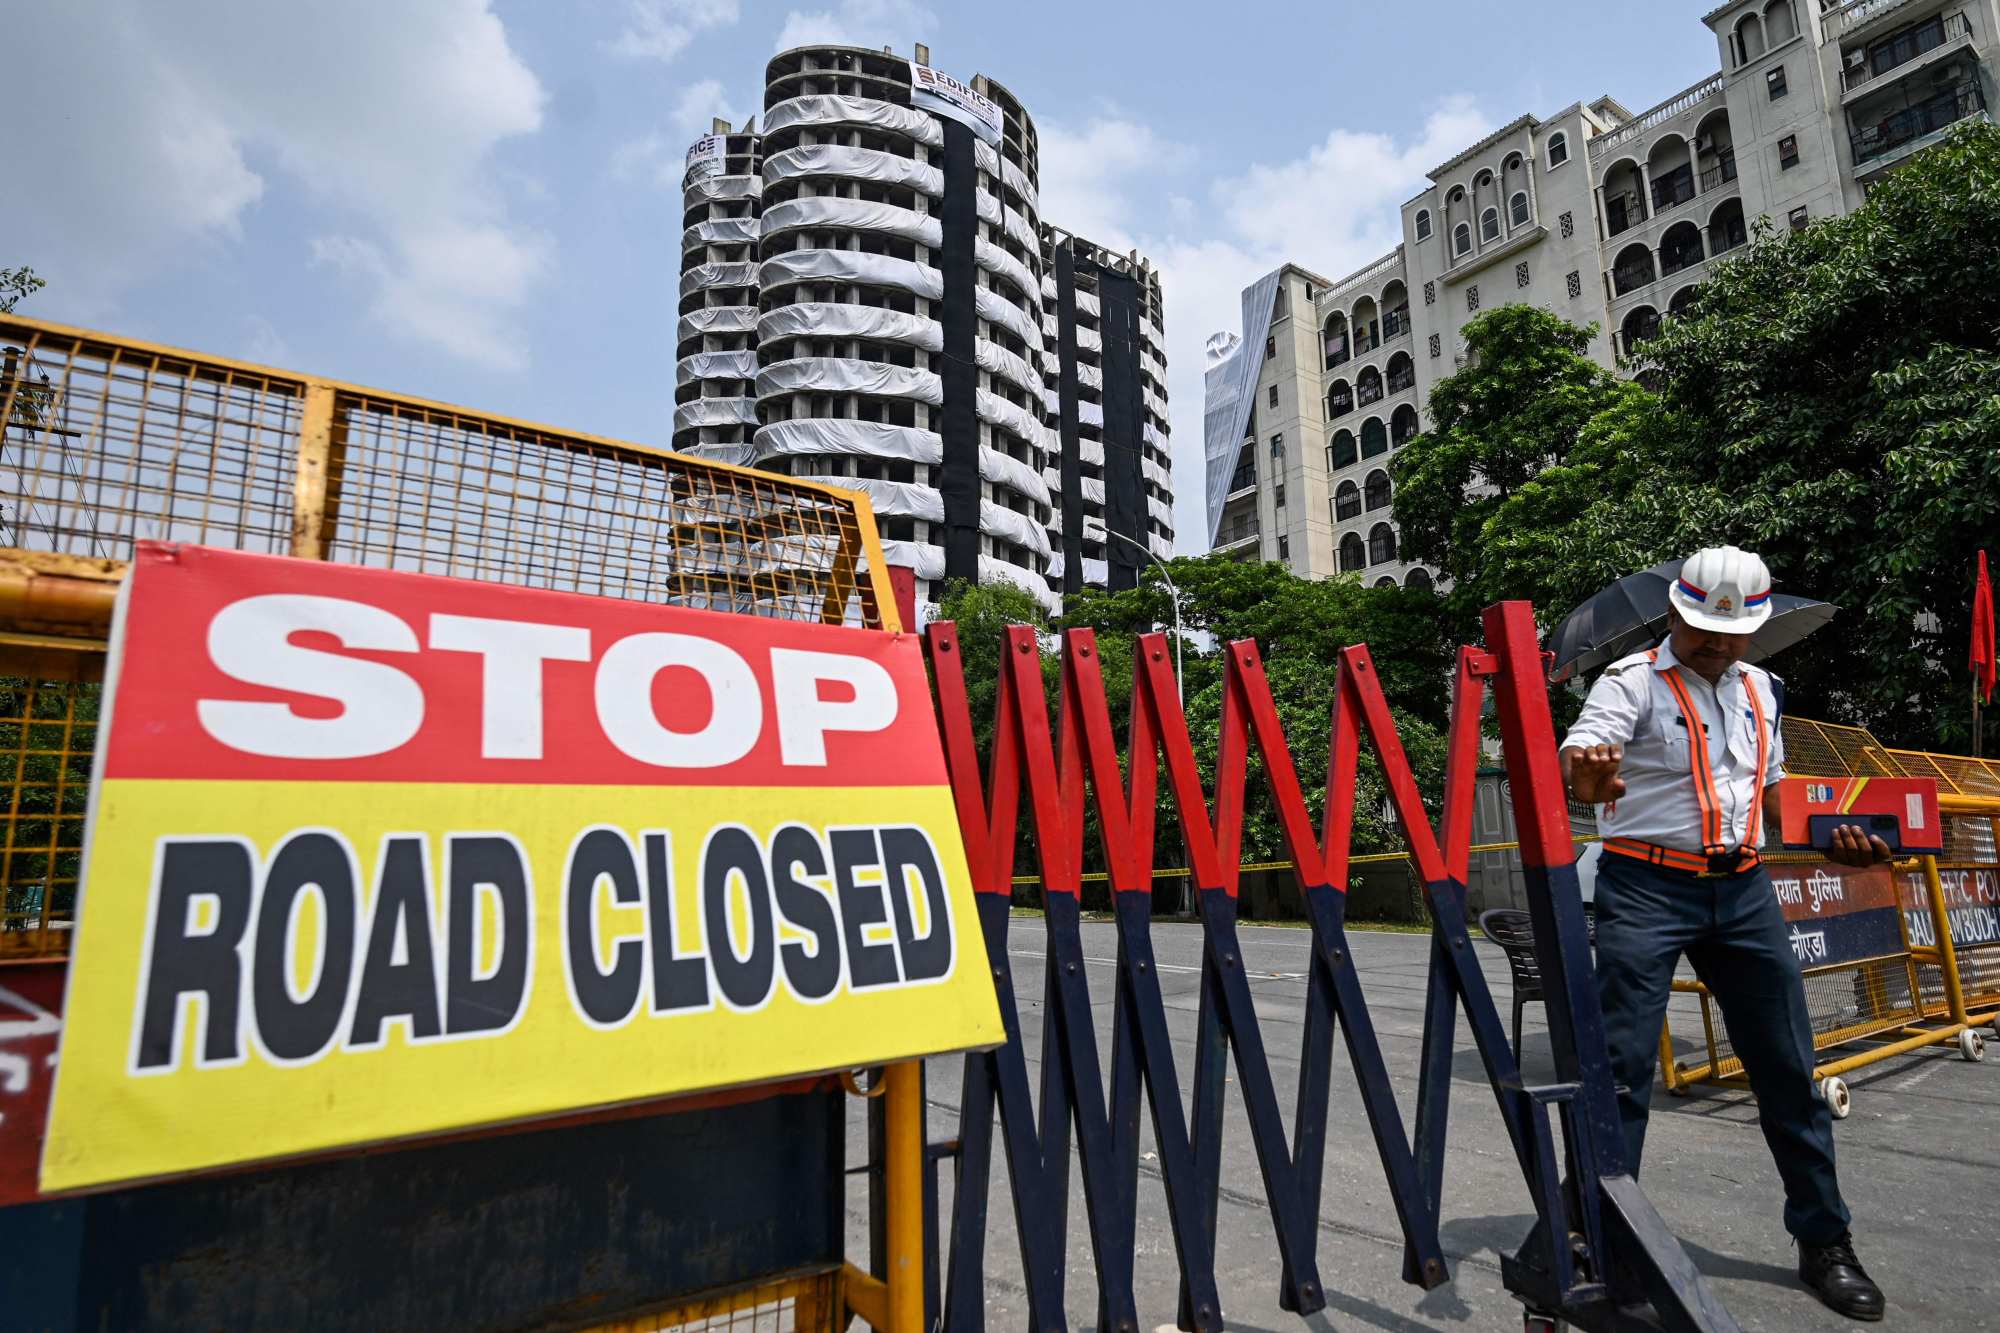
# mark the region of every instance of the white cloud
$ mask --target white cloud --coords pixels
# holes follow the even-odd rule
[[[504,141],[539,129],[544,98],[539,82],[514,51],[487,0],[444,0],[413,7],[396,0],[353,0],[338,6],[239,6],[223,0],[188,0],[169,9],[137,0],[83,0],[29,8],[15,22],[28,57],[14,63],[12,92],[23,104],[65,108],[13,144],[12,178],[35,182],[39,205],[9,213],[13,247],[51,279],[50,297],[84,318],[113,317],[122,293],[235,239],[252,225],[277,176],[296,188],[320,237],[299,258],[332,262],[358,280],[371,313],[394,335],[429,343],[488,366],[512,370],[525,364],[524,343],[510,323],[548,262],[547,241],[510,220],[490,155]]]
[[[775,49],[781,51],[800,46],[828,44],[873,47],[889,45],[902,52],[912,39],[926,35],[938,24],[935,12],[914,0],[841,0],[832,8],[812,11],[790,10],[777,38]]]
[[[1148,127],[1120,118],[1099,118],[1078,131],[1044,123],[1041,127],[1042,217],[1112,249],[1137,248],[1159,268],[1166,308],[1178,547],[1188,553],[1207,548],[1202,430],[1205,346],[1210,334],[1241,329],[1241,290],[1283,262],[1293,262],[1335,280],[1390,251],[1401,239],[1400,205],[1424,185],[1426,171],[1491,131],[1492,123],[1466,98],[1440,103],[1413,139],[1336,129],[1298,158],[1274,163],[1227,164],[1190,203],[1184,194],[1169,194],[1163,215],[1148,215],[1138,185],[1159,185],[1155,173],[1191,159],[1185,148],[1161,141]]]
[[[614,147],[609,165],[613,178],[622,182],[651,185],[677,192],[684,176],[686,150],[693,141],[709,131],[712,120],[717,117],[739,126],[744,119],[728,100],[720,80],[707,79],[686,86],[667,118],[667,128],[632,139]]]
[[[736,23],[739,16],[738,0],[626,0],[626,23],[617,36],[606,45],[613,54],[632,59],[650,59],[670,63],[688,47],[700,31]]]

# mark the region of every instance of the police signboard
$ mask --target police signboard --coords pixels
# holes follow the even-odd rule
[[[2000,870],[1990,866],[1940,866],[1937,871],[1953,948],[1963,949],[2000,943]],[[1911,944],[1932,949],[1938,946],[1936,922],[1930,906],[1927,883],[1923,869],[1900,871],[1898,877]]]
[[[182,546],[141,544],[117,606],[85,853],[86,871],[40,1186],[75,1189],[991,1045],[1003,1039],[917,638]]]
[[[1805,864],[1770,864],[1767,869],[1787,923],[1791,945],[1801,966],[1807,969],[1853,963],[1901,954],[1906,950],[1895,891],[1887,867],[1855,868],[1828,862]]]

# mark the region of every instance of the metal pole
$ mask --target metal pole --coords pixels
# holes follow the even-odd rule
[[[1136,548],[1158,569],[1172,599],[1174,615],[1175,651],[1175,672],[1178,698],[1184,706],[1184,688],[1182,670],[1182,645],[1183,633],[1178,589],[1171,576],[1166,565],[1151,551],[1150,547],[1125,534],[1107,529],[1107,534]]]

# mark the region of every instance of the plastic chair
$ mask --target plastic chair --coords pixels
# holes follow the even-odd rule
[[[1513,1043],[1517,1059],[1520,1053],[1523,1008],[1529,1001],[1546,1002],[1536,956],[1531,915],[1525,910],[1496,907],[1480,914],[1478,923],[1482,933],[1500,947],[1508,962],[1512,977],[1513,1005]],[[1584,911],[1588,940],[1594,947],[1595,917],[1591,904],[1584,904]]]

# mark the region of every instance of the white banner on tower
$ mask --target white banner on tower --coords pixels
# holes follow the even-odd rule
[[[998,148],[1002,140],[1003,117],[996,103],[948,74],[913,61],[910,65],[912,84],[912,105],[966,125],[988,143]]]

